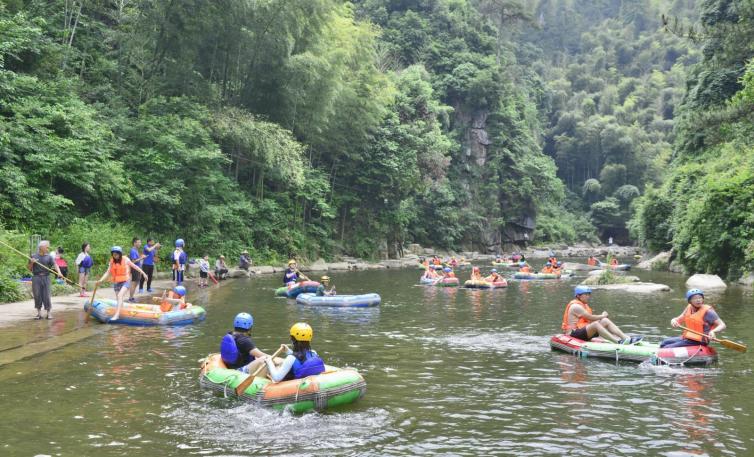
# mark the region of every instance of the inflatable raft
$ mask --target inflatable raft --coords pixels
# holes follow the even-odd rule
[[[487,289],[502,288],[507,287],[507,281],[503,280],[503,281],[492,282],[492,283],[482,280],[469,280],[464,282],[464,288]]]
[[[700,365],[704,366],[709,365],[717,361],[718,357],[714,348],[707,346],[694,346],[675,348],[660,348],[659,344],[655,344],[642,341],[632,345],[624,345],[608,342],[600,338],[595,338],[588,342],[562,334],[552,336],[550,340],[550,345],[553,350],[558,350],[584,358],[591,357],[608,359],[616,361],[641,362],[648,361],[656,365],[684,365],[689,366]]]
[[[153,326],[162,325],[173,326],[193,324],[204,320],[207,312],[200,306],[194,306],[185,309],[165,312],[161,310],[159,305],[131,303],[123,303],[118,321],[109,321],[115,312],[117,305],[115,300],[102,299],[94,302],[91,315],[101,322],[106,323],[140,326]],[[85,312],[89,312],[91,306],[88,301],[84,307]]]
[[[275,383],[266,378],[256,377],[246,390],[239,396],[242,400],[278,410],[289,410],[298,413],[314,410],[320,411],[342,405],[353,403],[366,393],[366,384],[362,376],[354,369],[341,369],[326,365],[326,371],[322,374],[294,380]],[[200,386],[228,395],[235,396],[235,388],[243,382],[249,375],[240,371],[227,368],[221,358],[220,354],[211,354],[202,363],[200,377]]]
[[[309,306],[353,307],[367,307],[376,306],[381,303],[381,296],[375,293],[357,295],[345,295],[323,296],[318,296],[312,293],[301,293],[296,299],[297,303]]]
[[[605,265],[605,267],[613,270],[620,271],[626,271],[630,270],[631,266],[630,264],[620,264],[618,265]]]
[[[437,279],[435,279],[429,278],[425,276],[421,276],[419,282],[420,284],[425,285],[433,285],[437,282],[439,278]]]
[[[435,285],[442,287],[457,287],[461,284],[460,283],[459,279],[456,277],[446,277],[448,278],[443,278],[436,282],[435,281]]]
[[[295,299],[299,294],[304,293],[316,293],[318,286],[319,288],[320,283],[315,281],[302,281],[289,286],[285,286],[278,288],[275,292],[275,296],[280,297],[285,297]]]
[[[524,273],[518,272],[513,274],[513,279],[528,280],[549,280],[565,278],[571,277],[572,273],[570,271],[566,271],[560,274],[536,273]]]

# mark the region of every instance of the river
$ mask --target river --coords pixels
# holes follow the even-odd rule
[[[668,368],[579,359],[549,350],[548,337],[559,329],[563,309],[577,280],[512,283],[507,289],[488,291],[417,287],[418,269],[332,274],[339,293],[377,291],[384,298],[381,307],[366,309],[320,309],[304,307],[273,296],[279,277],[236,280],[221,289],[192,292],[190,299],[208,310],[207,320],[199,325],[177,328],[115,327],[53,351],[0,367],[0,456],[57,455],[63,456],[284,455],[596,455],[754,455],[754,386],[751,353],[742,354],[719,347],[720,362],[712,368]],[[339,410],[294,416],[220,398],[198,386],[198,359],[218,349],[220,337],[229,330],[236,312],[251,311],[255,320],[252,337],[260,347],[270,352],[287,340],[288,327],[296,321],[308,321],[314,329],[314,346],[330,365],[355,367],[364,375],[368,386],[365,398]],[[648,296],[596,291],[591,302],[598,313],[605,309],[626,332],[647,335],[651,339],[679,334],[667,322],[683,309],[684,277],[668,273],[637,272],[644,279],[671,285],[673,292]],[[754,320],[749,310],[753,292],[731,287],[724,295],[709,297],[729,326],[722,336],[748,344]],[[61,332],[85,325],[81,313],[68,313],[51,322],[36,322],[0,330],[0,342],[32,341],[38,334]]]

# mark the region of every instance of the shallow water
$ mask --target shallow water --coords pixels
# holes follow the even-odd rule
[[[720,364],[704,369],[658,367],[580,359],[549,350],[548,337],[558,330],[565,303],[578,280],[539,282],[512,282],[507,290],[465,290],[416,286],[418,269],[331,274],[340,293],[376,291],[384,298],[380,308],[362,309],[304,308],[284,299],[271,298],[280,278],[238,280],[217,290],[192,293],[193,302],[207,307],[208,319],[199,325],[180,328],[118,327],[54,351],[0,368],[0,455],[121,455],[138,456],[207,455],[211,456],[270,455],[749,455],[754,454],[754,383],[751,379],[752,356],[720,348]],[[269,353],[286,340],[291,323],[306,320],[315,328],[314,346],[330,365],[355,367],[364,374],[368,385],[366,396],[355,404],[334,411],[293,416],[218,397],[198,387],[198,359],[216,350],[235,313],[250,310],[256,319],[252,338]],[[679,334],[667,322],[683,309],[683,276],[638,272],[641,277],[669,284],[675,292],[642,297],[618,292],[597,292],[592,300],[596,312],[606,310],[625,331],[657,338]],[[749,344],[753,320],[747,311],[753,293],[736,288],[711,299],[730,328],[722,336]],[[0,329],[0,341],[35,341],[40,334],[64,332],[82,324],[80,315],[60,315],[54,323],[34,323],[11,329]]]

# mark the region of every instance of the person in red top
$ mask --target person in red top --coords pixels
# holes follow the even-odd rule
[[[691,330],[707,335],[712,338],[716,338],[716,334],[724,330],[726,325],[711,306],[704,304],[704,295],[702,290],[698,289],[691,289],[686,292],[686,297],[688,304],[682,314],[672,319],[670,324],[674,327],[678,327],[682,324]],[[708,345],[709,338],[684,330],[682,336],[669,338],[662,341],[659,345],[664,348],[691,346]]]
[[[578,285],[574,291],[574,299],[567,304],[563,317],[562,328],[565,334],[581,340],[588,341],[598,335],[611,342],[623,344],[630,344],[641,341],[642,337],[630,337],[621,331],[608,317],[608,313],[604,312],[598,315],[595,315],[589,305],[592,291],[590,287]]]

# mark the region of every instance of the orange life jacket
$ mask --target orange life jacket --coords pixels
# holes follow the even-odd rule
[[[527,266],[523,266],[525,267],[521,267],[519,271],[521,273],[530,273],[531,271],[531,269]]]
[[[173,306],[173,304],[167,301],[163,301],[160,305],[161,311],[166,312],[168,312],[172,310]],[[174,293],[171,289],[166,296],[167,299],[179,299],[181,298],[178,294]],[[179,304],[179,309],[181,309],[185,308],[185,304],[181,304],[180,306]]]
[[[449,272],[448,274],[447,272],[447,277],[450,278],[455,278],[456,276],[454,272]]]
[[[595,258],[591,257],[587,260],[588,265],[592,266],[596,266],[597,264],[597,260]]]
[[[127,282],[130,278],[130,272],[125,258],[121,257],[120,263],[115,263],[113,258],[110,259],[110,273],[112,278],[112,282],[115,283]]]
[[[574,330],[582,328],[587,326],[591,322],[582,316],[580,316],[577,322],[575,327],[571,326],[568,319],[571,306],[575,304],[581,305],[585,309],[587,313],[592,314],[592,310],[589,305],[577,299],[575,299],[567,304],[563,317],[562,325],[562,329],[566,332],[570,330]]]
[[[551,270],[551,272],[552,274],[561,275],[562,273],[561,269],[557,267],[553,267]]]
[[[711,306],[707,305],[703,305],[695,312],[692,305],[688,305],[685,311],[682,319],[686,327],[697,332],[705,333],[704,324],[704,317],[707,311],[711,309]],[[705,343],[708,342],[708,338],[683,330],[682,338]]]
[[[441,261],[438,259],[434,259],[433,262],[434,265],[441,265]]]
[[[553,269],[550,265],[546,265],[543,269],[542,267],[541,273],[549,274],[553,273]]]

